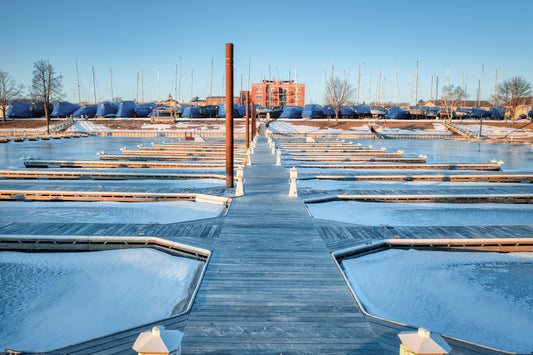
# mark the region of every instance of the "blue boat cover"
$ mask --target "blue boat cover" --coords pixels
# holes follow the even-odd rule
[[[369,106],[360,104],[355,107],[355,111],[358,115],[365,114],[369,114],[371,113],[371,109]]]
[[[489,113],[492,118],[497,119],[503,119],[504,117],[504,112],[502,108],[498,107],[493,107],[489,109]]]
[[[136,103],[133,101],[121,101],[118,105],[117,114],[116,112],[116,117],[134,117]]]
[[[485,110],[478,107],[474,108],[473,107],[471,114],[472,117],[489,117],[491,116],[489,112]]]
[[[148,117],[152,112],[154,106],[155,108],[155,104],[153,103],[146,103],[142,104],[136,104],[134,110],[137,117]]]
[[[385,117],[385,118],[396,119],[404,119],[408,118],[409,111],[398,106],[394,106],[392,107],[391,107]]]
[[[13,100],[9,102],[8,110],[7,108],[6,113],[6,117],[13,118],[30,118],[31,116],[30,107],[31,109],[32,104],[27,102],[21,101]]]
[[[183,111],[180,117],[198,118],[202,117],[200,113],[199,108],[196,106],[188,106],[183,109]]]
[[[304,107],[301,114],[302,117],[317,118],[322,118],[323,116],[323,109],[321,105],[315,104],[308,104],[304,106]]]
[[[238,105],[239,107],[239,112],[240,116],[245,117],[246,115],[246,105]],[[250,118],[251,116],[252,105],[251,104],[249,108]],[[257,110],[256,111],[257,113]]]
[[[103,102],[98,103],[97,110],[95,116],[96,117],[104,117],[112,115],[116,115],[118,108],[117,104],[112,102],[105,101]]]
[[[302,112],[303,108],[299,106],[285,106],[280,116],[280,118],[301,118],[302,116]]]
[[[354,117],[356,114],[355,108],[352,106],[342,106],[340,110],[340,114],[341,116]]]
[[[95,116],[97,108],[97,105],[84,105],[86,106],[82,106],[71,115],[74,117],[87,118],[91,118]]]
[[[77,104],[73,104],[65,101],[66,102],[58,102],[54,104],[54,106],[53,110],[51,114],[52,117],[65,117],[69,116],[81,107]]]
[[[226,116],[225,102],[219,104],[219,108],[217,117],[220,118],[225,118]],[[239,112],[239,109],[240,105],[234,103],[233,106],[233,116],[234,118],[238,118],[242,117]]]
[[[533,110],[530,110],[528,113],[528,117],[533,118]]]
[[[323,107],[323,115],[327,117],[328,116],[335,116],[335,112],[333,106],[331,105],[326,105],[324,106]]]

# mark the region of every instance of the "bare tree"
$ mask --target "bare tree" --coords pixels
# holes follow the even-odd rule
[[[443,87],[443,90],[441,102],[445,109],[449,119],[453,118],[453,110],[457,108],[463,100],[467,98],[467,94],[465,92],[462,87],[453,85],[447,85],[447,86]]]
[[[506,108],[510,111],[511,115],[512,122],[514,123],[515,118],[516,114],[516,110],[519,104],[521,99],[531,95],[531,83],[527,81],[524,77],[520,76],[514,76],[509,79],[504,81],[499,85],[498,92],[497,96],[493,97],[494,102],[498,105]]]
[[[37,100],[43,103],[45,112],[46,122],[46,128],[47,134],[49,134],[50,114],[48,111],[48,107],[52,100],[56,99],[60,89],[59,79],[52,65],[50,65],[48,61],[41,60],[33,63],[32,95]]]
[[[335,112],[336,124],[338,123],[338,116],[342,106],[351,104],[352,97],[354,96],[354,90],[351,84],[347,75],[344,75],[342,80],[338,77],[331,77],[328,87],[326,88],[326,92],[325,101],[327,105],[331,105]]]
[[[2,109],[3,117],[3,121],[7,120],[6,119],[6,112],[10,101],[14,99],[21,94],[23,88],[23,84],[17,85],[7,72],[0,71],[0,109]]]

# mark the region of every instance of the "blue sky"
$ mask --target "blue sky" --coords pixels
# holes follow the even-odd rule
[[[17,82],[30,86],[32,71],[32,62],[47,58],[58,72],[62,73],[66,99],[77,102],[75,60],[78,64],[82,101],[93,100],[92,69],[94,65],[98,100],[110,100],[109,68],[113,69],[113,96],[131,100],[137,97],[137,70],[143,69],[144,101],[157,99],[157,72],[160,72],[159,97],[164,98],[170,93],[174,96],[176,63],[182,58],[181,83],[181,99],[191,99],[191,72],[192,76],[192,95],[203,98],[209,94],[210,64],[214,61],[212,95],[222,95],[225,43],[232,42],[235,47],[235,89],[246,88],[248,81],[248,64],[251,56],[251,83],[267,78],[269,63],[272,77],[277,73],[281,79],[294,78],[295,67],[299,83],[306,83],[306,103],[322,103],[324,67],[329,78],[334,61],[336,76],[349,70],[356,89],[358,67],[361,72],[365,63],[365,100],[374,99],[377,75],[380,69],[386,102],[394,99],[395,64],[398,70],[399,100],[410,102],[410,78],[419,61],[419,99],[429,99],[432,72],[439,76],[439,92],[445,84],[448,65],[451,84],[462,85],[464,75],[468,77],[467,88],[470,98],[475,99],[483,65],[484,72],[481,96],[486,98],[493,94],[496,68],[500,68],[500,80],[520,74],[533,83],[533,27],[531,20],[533,0],[490,1],[313,1],[119,1],[115,0],[67,1],[48,1],[4,0],[0,28],[3,43],[0,58],[0,70],[7,71]]]

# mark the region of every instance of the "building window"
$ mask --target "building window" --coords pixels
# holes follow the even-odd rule
[[[256,100],[261,101],[262,101],[263,98],[262,95],[256,95]]]
[[[257,87],[256,90],[256,92],[262,92],[262,87]]]

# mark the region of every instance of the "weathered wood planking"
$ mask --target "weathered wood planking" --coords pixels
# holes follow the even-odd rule
[[[304,207],[299,199],[288,198],[288,177],[281,167],[276,167],[265,141],[261,139],[256,148],[253,165],[246,170],[246,193],[244,197],[234,200],[226,218],[208,269],[184,331],[183,353],[270,353],[303,352],[345,353],[349,352],[381,354],[381,348],[375,340],[330,256]]]

